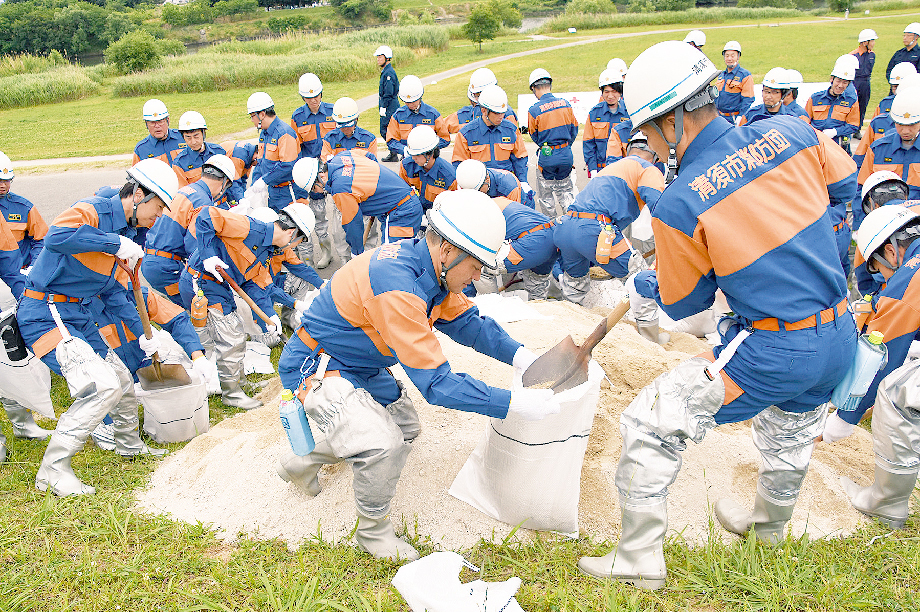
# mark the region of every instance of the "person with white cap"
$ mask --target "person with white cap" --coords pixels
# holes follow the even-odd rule
[[[572,174],[574,167],[571,147],[577,136],[579,125],[569,101],[552,95],[552,78],[547,70],[539,68],[531,72],[528,85],[538,100],[528,110],[528,133],[538,148],[536,176],[537,180],[537,200],[543,213],[553,218],[558,214],[557,205],[563,212],[574,199],[576,189]]]
[[[475,189],[487,194],[490,198],[504,197],[515,202],[518,202],[534,210],[535,204],[533,192],[526,184],[521,184],[513,173],[505,170],[487,168],[483,162],[475,159],[466,159],[456,166],[456,177],[458,189]]]
[[[701,51],[706,42],[706,37],[705,33],[700,30],[692,30],[687,34],[683,40],[683,42],[690,44]]]
[[[903,63],[896,66],[892,71],[890,89],[892,93],[880,102],[873,117],[870,122],[869,127],[864,133],[853,156],[854,160],[861,169],[866,154],[873,142],[893,132],[895,125],[890,115],[892,105],[897,91],[902,84],[906,87],[915,87],[920,86],[920,76],[911,64]]]
[[[498,85],[491,85],[484,88],[479,97],[479,103],[482,108],[482,114],[479,120],[473,121],[462,127],[455,142],[452,161],[455,168],[465,159],[476,159],[483,162],[487,167],[512,171],[522,184],[527,182],[528,174],[528,156],[526,148],[515,124],[505,118],[509,107],[507,95]]]
[[[441,139],[430,125],[419,125],[412,129],[407,138],[406,154],[401,163],[399,174],[404,181],[414,188],[425,211],[431,208],[437,196],[442,192],[457,189],[456,178],[456,171],[452,164],[440,156]]]
[[[378,102],[380,121],[380,135],[386,141],[388,127],[392,116],[399,107],[398,93],[399,89],[399,79],[391,61],[393,53],[390,47],[386,45],[380,45],[374,53],[378,66],[381,70],[378,92]],[[392,151],[380,161],[391,162],[398,161],[398,156]]]
[[[830,75],[829,88],[814,93],[807,102],[805,108],[811,120],[812,127],[821,131],[840,145],[849,153],[849,141],[859,128],[859,107],[855,87],[852,86],[859,63],[855,56],[848,54],[839,57],[836,61]]]
[[[716,82],[716,86],[719,92],[716,107],[720,114],[734,124],[742,114],[743,115],[752,104],[754,99],[753,79],[751,73],[740,65],[741,47],[739,41],[731,40],[724,45],[722,54],[726,68],[720,74]]]
[[[587,169],[588,178],[608,164],[608,158],[612,158],[611,162],[623,157],[625,153],[625,145],[628,141],[632,128],[628,112],[622,100],[624,74],[619,71],[607,68],[600,74],[598,83],[602,99],[589,112],[583,135],[583,155]]]
[[[866,153],[859,175],[858,182],[862,185],[871,174],[879,170],[889,170],[900,176],[909,186],[909,199],[920,199],[920,146],[917,139],[920,134],[920,87],[916,86],[909,87],[901,85],[894,100],[889,115],[894,124],[894,130],[872,143]]]
[[[480,93],[487,85],[497,85],[497,79],[492,71],[488,68],[478,68],[471,75],[467,93],[470,104],[462,107],[447,117],[445,121],[449,134],[458,133],[461,127],[481,117],[482,111],[478,101]],[[518,121],[513,109],[509,107],[506,113],[506,118],[517,126]]]
[[[879,35],[872,29],[862,29],[858,36],[858,47],[851,54],[858,59],[859,66],[856,72],[854,83],[856,89],[860,112],[859,121],[861,130],[871,94],[871,76],[876,58],[874,48]]]
[[[912,64],[919,73],[920,71],[920,45],[918,45],[918,39],[920,39],[920,22],[912,22],[905,27],[902,38],[903,48],[897,50],[893,55],[890,60],[886,70],[886,78],[890,78],[891,73],[894,67],[898,64],[904,62]]]
[[[268,205],[277,211],[282,209],[295,200],[291,175],[292,168],[299,156],[299,147],[296,133],[292,128],[277,117],[272,99],[266,92],[255,92],[247,99],[247,111],[254,126],[260,130],[257,151],[253,161],[254,167],[252,171],[252,189],[257,190],[266,189],[268,193]]]
[[[283,350],[278,368],[284,388],[291,389],[322,433],[314,451],[303,458],[289,453],[278,467],[279,475],[313,497],[322,491],[318,473],[323,465],[346,461],[351,464],[358,521],[355,537],[360,548],[379,558],[414,560],[419,554],[410,544],[396,537],[388,512],[406,459],[422,426],[403,384],[397,381],[388,369],[398,363],[429,404],[505,419],[510,416],[534,421],[559,412],[560,408],[551,389],[507,390],[489,386],[469,376],[452,371],[434,329],[501,362],[525,371],[537,356],[509,336],[492,318],[480,316],[478,309],[461,292],[486,267],[494,268],[505,236],[505,222],[500,210],[488,196],[471,190],[441,192],[432,208],[426,237],[383,245],[345,264],[322,289],[301,318],[301,324]]]
[[[335,103],[333,109],[333,119],[338,127],[325,135],[321,155],[321,161],[328,162],[333,156],[345,151],[352,151],[365,154],[371,159],[377,160],[377,139],[368,131],[356,125],[359,115],[357,103],[350,97],[341,97]]]
[[[892,102],[897,92],[899,86],[906,81],[912,81],[914,76],[918,74],[918,70],[914,64],[907,62],[903,62],[896,65],[891,71],[889,78],[889,94],[881,100],[874,113],[873,117],[890,112]]]
[[[857,237],[863,221],[870,212],[884,205],[897,205],[906,207],[916,212],[920,211],[920,200],[907,200],[909,189],[908,185],[896,174],[888,170],[882,170],[873,173],[867,178],[862,188],[862,202],[860,207],[854,205],[853,229]],[[854,274],[859,295],[876,294],[884,285],[884,279],[879,273],[870,273],[861,252],[857,249],[854,256]]]
[[[207,125],[203,116],[196,111],[187,111],[180,117],[178,129],[187,146],[174,158],[172,166],[181,187],[197,181],[202,176],[202,167],[207,160],[216,155],[225,155],[226,151],[221,145],[206,142]]]
[[[778,115],[783,115],[789,112],[783,101],[790,87],[788,80],[788,71],[779,66],[768,71],[765,75],[762,82],[762,103],[758,105],[752,105],[738,121],[738,125],[746,125],[762,119],[768,118]]]
[[[799,90],[804,81],[800,72],[793,69],[787,69],[786,80],[789,86],[786,94],[783,99],[783,103],[786,108],[786,114],[790,114],[810,123],[810,118],[804,108],[797,101]]]
[[[667,529],[667,492],[681,468],[680,454],[689,439],[698,444],[714,426],[752,419],[753,439],[763,458],[753,513],[726,499],[716,504],[717,517],[731,532],[746,533],[752,526],[758,538],[771,543],[781,540],[807,470],[814,441],[824,428],[826,402],[852,362],[857,339],[846,297],[846,278],[840,266],[828,212],[828,186],[851,173],[852,163],[839,147],[798,119],[782,116],[735,128],[720,118],[713,104],[718,90],[710,84],[720,72],[704,54],[679,40],[659,43],[642,52],[632,64],[623,89],[633,123],[647,136],[650,147],[680,170],[651,211],[657,248],[657,271],[640,271],[628,284],[631,293],[654,299],[675,321],[710,307],[720,288],[735,315],[720,327],[723,341],[710,355],[690,358],[642,389],[620,417],[623,444],[614,482],[619,492],[622,517],[619,541],[607,556],[580,558],[578,568],[588,574],[653,589],[663,587],[667,572],[662,549]],[[796,206],[788,206],[789,174],[796,176]]]
[[[450,139],[445,120],[436,109],[423,101],[424,88],[420,79],[414,75],[408,75],[402,79],[399,88],[398,97],[404,104],[397,109],[390,118],[385,139],[391,154],[398,154],[404,158],[408,135],[415,126],[424,125],[431,127],[440,138],[439,147],[444,148],[450,144]]]
[[[25,345],[51,369],[66,378],[74,402],[61,417],[51,437],[36,477],[36,486],[40,491],[50,490],[58,496],[92,494],[96,489],[81,482],[71,468],[71,458],[81,449],[91,433],[108,413],[113,419],[116,452],[125,457],[163,453],[147,447],[139,438],[137,406],[132,373],[104,342],[87,302],[98,295],[111,316],[119,320],[139,339],[143,336],[142,325],[135,305],[120,282],[116,258],[124,260],[132,267],[143,255],[143,249],[133,240],[138,228],[151,227],[173,200],[178,190],[178,181],[170,166],[158,159],[145,159],[128,169],[128,180],[113,198],[93,196],[79,201],[56,218],[50,228],[42,251],[32,268],[16,314]],[[158,350],[158,341],[143,339],[139,344],[147,357]]]
[[[184,140],[178,130],[169,128],[169,113],[165,103],[158,99],[149,99],[143,106],[142,115],[149,134],[135,146],[132,164],[136,164],[139,160],[157,158],[171,166],[175,156],[186,146]]]
[[[27,199],[17,194],[11,192],[11,185],[15,175],[10,158],[0,151],[0,212],[18,245],[21,256],[20,267],[27,270],[32,264],[43,248],[43,240],[49,228],[37,208]]]

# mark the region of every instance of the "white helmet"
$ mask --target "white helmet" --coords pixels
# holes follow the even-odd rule
[[[620,72],[624,77],[628,73],[628,68],[626,62],[620,58],[612,58],[608,63],[606,69]]]
[[[149,99],[143,106],[143,119],[146,121],[157,121],[168,117],[169,115],[166,105],[160,99]]]
[[[492,71],[487,68],[479,68],[471,74],[468,90],[468,97],[472,100],[472,95],[480,93],[487,85],[497,85],[497,79]]]
[[[917,74],[917,70],[914,64],[910,62],[900,62],[893,67],[889,76],[889,83],[892,85],[899,85],[906,76]]]
[[[206,129],[207,127],[204,117],[199,112],[193,111],[186,111],[179,119],[178,129],[180,132],[201,129]]]
[[[885,183],[892,183],[892,187],[898,187],[902,188],[905,198],[908,193],[909,187],[897,173],[887,170],[873,172],[867,179],[862,189],[861,195],[864,211],[866,207],[866,201],[873,189]]]
[[[911,22],[905,29],[902,33],[910,33],[915,35],[920,36],[920,23],[916,22]]]
[[[456,179],[458,188],[463,189],[468,189],[479,190],[484,183],[487,175],[487,168],[483,162],[473,159],[468,159],[461,162],[456,169]]]
[[[317,179],[319,171],[319,159],[311,157],[304,157],[296,162],[292,170],[292,177],[294,181],[300,188],[308,191],[311,190]]]
[[[845,80],[852,81],[855,79],[855,74],[859,67],[859,60],[854,56],[850,54],[846,54],[841,56],[837,59],[831,72],[831,76]]]
[[[480,106],[496,113],[505,113],[508,109],[508,99],[504,90],[497,85],[489,85],[483,89],[480,94],[479,101]]]
[[[159,159],[151,158],[142,160],[127,170],[129,177],[158,197],[169,207],[179,188],[177,176],[169,165]]]
[[[351,97],[342,97],[337,100],[333,107],[333,120],[341,127],[349,127],[344,124],[356,124],[359,114],[357,103]]]
[[[544,69],[539,68],[532,71],[529,78],[529,87],[532,89],[537,82],[543,80],[548,80],[552,84],[552,79],[548,71]]]
[[[599,76],[599,89],[603,92],[604,87],[616,83],[622,83],[624,79],[623,74],[618,71],[609,69],[605,69]]]
[[[228,179],[232,181],[236,180],[237,178],[236,168],[232,160],[227,156],[223,154],[215,154],[210,157],[204,162],[203,166],[211,166],[219,171]]]
[[[877,33],[872,29],[864,29],[859,32],[858,38],[858,43],[866,42],[878,39]]]
[[[686,43],[693,44],[698,47],[702,47],[706,42],[706,37],[705,33],[699,30],[691,30],[682,41]]]
[[[268,224],[272,224],[277,221],[278,221],[279,217],[278,213],[273,209],[267,206],[259,206],[248,210],[245,215],[251,218]]]
[[[437,149],[440,143],[440,139],[432,127],[428,125],[416,125],[410,132],[407,138],[407,146],[405,150],[407,155],[422,155]]]
[[[902,206],[894,205],[887,205],[875,209],[866,216],[857,232],[857,248],[864,259],[868,261],[876,251],[886,243],[895,234],[907,224],[918,218],[917,214]]]
[[[768,71],[764,76],[762,84],[764,87],[768,87],[772,89],[783,90],[790,88],[788,71],[780,67],[776,67]]]
[[[403,103],[410,103],[419,100],[424,95],[424,87],[419,77],[412,75],[406,75],[399,84],[398,96]]]
[[[905,125],[912,125],[920,122],[920,87],[912,84],[902,84],[898,89],[897,93],[894,98],[889,115],[896,124]]]
[[[641,53],[633,62],[624,83],[624,100],[634,127],[638,128],[650,120],[666,113],[685,103],[706,88],[720,72],[712,62],[699,50],[680,41],[666,41],[654,45]]]
[[[800,72],[794,69],[788,69],[787,71],[786,80],[788,84],[789,88],[796,89],[802,85],[804,81],[802,76]]]
[[[12,180],[14,177],[14,173],[12,167],[12,163],[10,159],[7,155],[0,151],[0,180]]]
[[[433,228],[442,238],[478,260],[486,267],[496,268],[498,252],[504,242],[506,226],[504,216],[496,204],[484,193],[467,189],[453,191],[444,191],[436,197],[429,215],[429,227]],[[447,270],[450,266],[442,270],[442,279]],[[455,260],[454,265],[460,261]]]
[[[313,98],[320,95],[323,90],[323,86],[318,76],[312,73],[305,73],[300,78],[298,88],[300,95],[305,98]]]
[[[393,54],[392,50],[389,46],[385,45],[380,45],[374,53],[374,56],[384,55],[388,59],[392,59]]]
[[[263,111],[274,106],[273,100],[267,93],[259,91],[254,93],[248,98],[247,105],[247,113],[253,113]]]
[[[279,214],[279,222],[285,230],[295,226],[303,235],[305,240],[310,238],[315,226],[315,216],[309,206],[300,202],[292,202],[283,208]]]
[[[741,54],[741,46],[739,42],[735,40],[729,40],[725,45],[722,52],[723,56],[727,51],[735,51]]]

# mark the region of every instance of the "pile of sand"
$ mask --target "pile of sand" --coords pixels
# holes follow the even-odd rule
[[[288,445],[276,412],[281,384],[275,379],[261,395],[266,407],[227,419],[164,460],[152,476],[149,487],[139,494],[138,506],[149,511],[168,513],[181,521],[209,523],[231,538],[242,532],[265,537],[280,537],[293,546],[320,533],[325,540],[338,541],[350,532],[355,522],[350,467],[344,462],[321,471],[322,493],[312,500],[277,476],[274,466]],[[404,470],[392,508],[394,523],[403,520],[411,528],[452,550],[472,546],[480,539],[504,538],[513,528],[485,516],[446,493],[452,481],[488,427],[487,417],[428,405],[410,383],[409,388],[424,425]],[[629,323],[620,323],[593,352],[610,379],[604,383],[581,479],[580,528],[598,538],[615,538],[620,517],[613,478],[621,443],[617,417],[642,387],[686,357],[709,349],[706,343],[686,334],[675,334],[670,344],[662,348],[643,340]],[[682,470],[669,496],[670,528],[694,542],[706,537],[713,502],[728,495],[747,505],[753,502],[759,460],[746,423],[711,430],[701,445],[688,444]],[[833,445],[821,444],[816,451],[791,524],[796,536],[807,530],[812,537],[849,533],[864,519],[852,509],[837,480],[840,474],[867,483],[873,471],[871,437],[860,428],[847,441]],[[578,344],[609,310],[601,307],[592,311],[564,302],[531,303],[554,320],[522,321],[506,325],[509,334],[539,354],[570,333]],[[440,336],[445,352],[455,371],[465,372],[494,385],[508,387],[513,369]]]

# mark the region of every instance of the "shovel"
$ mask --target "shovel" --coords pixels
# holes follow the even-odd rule
[[[248,304],[252,311],[264,322],[268,325],[274,326],[275,325],[268,316],[248,295],[230,275],[224,268],[217,268],[217,271],[236,293]],[[278,329],[282,345],[286,344],[289,338],[284,334],[282,330]]]
[[[536,359],[523,375],[523,386],[528,387],[536,387],[548,388],[557,393],[577,386],[588,380],[588,367],[592,350],[627,312],[630,306],[628,299],[621,302],[594,330],[579,348],[570,335],[561,341],[551,349]]]
[[[181,364],[163,364],[160,360],[157,352],[151,356],[152,365],[141,368],[136,372],[142,388],[149,391],[171,388],[187,385],[192,382],[188,373]],[[152,338],[152,331],[138,276],[141,261],[139,259],[133,271],[124,260],[116,258],[117,265],[125,271],[131,279],[137,310],[141,320],[145,336],[148,340]]]

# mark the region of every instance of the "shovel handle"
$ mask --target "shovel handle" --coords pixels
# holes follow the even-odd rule
[[[136,264],[134,269],[132,270],[126,261],[116,257],[117,265],[125,271],[130,277],[137,310],[141,321],[145,337],[149,340],[153,337],[150,321],[139,280],[139,276],[138,272],[142,261],[139,259]],[[162,381],[162,374],[158,352],[155,352],[151,357],[157,376],[158,381]]]
[[[217,267],[217,271],[230,286],[248,305],[255,314],[264,322],[268,325],[274,326],[275,325],[268,316],[251,298],[228,273],[225,269]],[[278,332],[282,339],[282,342],[286,344],[288,338],[279,328]]]
[[[582,344],[572,364],[563,375],[551,387],[555,392],[557,387],[570,378],[580,368],[582,363],[589,357],[593,349],[609,332],[630,309],[630,303],[628,299],[624,299],[614,310],[610,312],[606,318],[600,322],[589,337]]]
[[[366,244],[370,234],[371,230],[376,219],[376,217],[370,217],[366,225],[363,237],[362,245]]]

